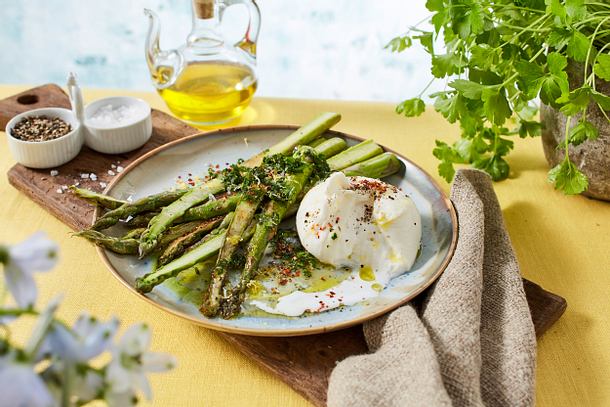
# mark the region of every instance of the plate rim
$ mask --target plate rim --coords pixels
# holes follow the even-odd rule
[[[211,319],[199,319],[180,311],[169,308],[140,293],[120,275],[107,256],[105,249],[96,245],[96,251],[113,276],[117,279],[133,294],[156,307],[168,313],[191,322],[197,325],[217,331],[233,334],[268,337],[284,337],[301,336],[324,333],[348,328],[376,318],[402,306],[420,294],[436,281],[447,267],[453,256],[457,245],[458,235],[458,221],[456,211],[452,203],[438,183],[428,172],[408,158],[394,150],[383,145],[379,144],[385,152],[391,152],[420,170],[431,184],[440,194],[443,203],[450,215],[452,224],[452,239],[448,252],[435,274],[424,284],[416,290],[398,301],[375,312],[361,316],[357,318],[318,327],[283,329],[257,329],[228,326]],[[131,171],[145,161],[167,149],[195,139],[212,135],[253,131],[276,130],[297,130],[300,126],[294,125],[271,124],[236,126],[188,135],[161,145],[145,153],[126,166],[124,170],[112,179],[104,190],[104,194],[109,193],[118,182]],[[333,130],[328,130],[322,134],[327,134],[361,142],[367,139],[346,133]],[[92,225],[100,214],[99,206],[93,213]]]

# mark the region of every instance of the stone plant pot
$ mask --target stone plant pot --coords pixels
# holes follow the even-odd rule
[[[610,124],[596,103],[590,103],[587,112],[587,118],[599,131],[599,138],[594,141],[587,141],[578,146],[569,146],[569,154],[572,161],[589,179],[589,188],[582,194],[592,198],[610,201]],[[563,160],[564,154],[563,149],[557,149],[558,144],[563,144],[566,127],[566,117],[560,112],[549,106],[542,104],[541,109],[541,120],[543,125],[542,140],[545,156],[552,168]],[[571,90],[581,86],[583,73],[583,68],[582,64],[570,62],[568,66],[568,74]],[[610,96],[610,83],[596,78],[596,90]],[[575,126],[577,122],[574,117],[570,126]],[[610,117],[610,111],[605,113]]]

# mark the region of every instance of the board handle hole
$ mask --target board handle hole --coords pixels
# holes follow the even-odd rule
[[[20,104],[27,105],[35,104],[39,101],[39,97],[37,95],[33,94],[27,94],[21,96],[17,98],[17,102]]]

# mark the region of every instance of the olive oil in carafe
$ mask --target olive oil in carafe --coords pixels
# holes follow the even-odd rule
[[[248,106],[257,87],[257,82],[253,71],[245,65],[213,62],[200,62],[186,66],[172,87],[158,90],[160,94],[167,104],[170,110],[178,117],[195,125],[205,126],[226,122],[240,115]]]

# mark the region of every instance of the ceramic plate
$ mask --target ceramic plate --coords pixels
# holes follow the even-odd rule
[[[348,327],[381,315],[405,303],[420,293],[440,275],[449,262],[457,241],[457,221],[453,206],[430,176],[407,158],[400,157],[404,165],[403,171],[385,180],[403,189],[414,201],[422,217],[422,250],[411,270],[392,280],[379,296],[366,302],[321,313],[295,317],[280,317],[260,313],[256,315],[242,316],[229,320],[206,318],[199,313],[197,305],[177,294],[171,282],[159,286],[147,295],[138,294],[134,288],[135,279],[151,270],[150,262],[138,260],[135,256],[123,256],[101,249],[99,253],[114,275],[127,286],[130,291],[161,309],[209,328],[234,333],[265,336],[294,336],[324,332]],[[175,186],[178,176],[187,177],[191,174],[206,174],[210,164],[234,163],[240,158],[248,158],[276,143],[294,130],[293,126],[253,126],[228,129],[184,138],[162,146],[141,157],[124,170],[108,187],[106,193],[119,199],[138,198]],[[351,145],[356,144],[360,138],[329,131],[328,135],[343,137]]]

